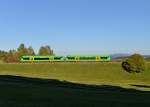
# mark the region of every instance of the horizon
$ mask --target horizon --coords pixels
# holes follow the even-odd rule
[[[143,55],[150,55],[150,48],[149,50],[150,42],[150,30],[150,17],[149,10],[150,12],[149,0],[113,0],[77,0],[73,1],[67,0],[60,1],[62,0],[15,0],[11,1],[5,0],[0,2],[0,33],[1,37],[0,42],[0,50],[7,51],[11,49],[17,49],[20,44],[24,43],[27,47],[31,45],[37,54],[39,47],[43,45],[48,45],[55,51],[53,52],[57,55],[82,54],[115,54],[122,53],[128,54],[139,53]]]

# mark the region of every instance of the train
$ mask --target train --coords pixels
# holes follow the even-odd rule
[[[67,56],[21,56],[20,61],[23,62],[106,62],[111,60],[111,56],[107,55],[103,55],[89,56],[75,56],[69,55]]]

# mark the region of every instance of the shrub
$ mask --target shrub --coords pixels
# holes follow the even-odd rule
[[[126,60],[122,62],[122,66],[124,70],[130,73],[135,73],[133,72],[137,73],[141,73],[140,72],[145,70],[145,61],[143,57],[144,56],[142,56],[139,54],[134,54],[130,56],[126,59]]]

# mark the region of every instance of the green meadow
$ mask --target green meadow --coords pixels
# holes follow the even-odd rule
[[[139,107],[143,106],[150,107],[150,63],[147,63],[147,67],[145,71],[141,73],[135,74],[131,74],[124,71],[121,67],[121,63],[112,63],[90,64],[65,64],[60,64],[0,64],[0,107],[43,107],[47,106],[58,107],[62,106],[67,107],[73,106],[74,107],[97,107],[101,106],[108,107]]]

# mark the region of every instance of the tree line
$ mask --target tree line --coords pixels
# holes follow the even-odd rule
[[[28,56],[38,55],[42,56],[47,55],[54,55],[54,53],[52,49],[51,50],[50,46],[46,45],[47,46],[41,46],[37,54],[35,52],[33,48],[31,47],[33,46],[26,47],[23,43],[21,44],[20,44],[18,48],[15,50],[16,49],[10,50],[8,51],[10,52],[2,51],[0,49],[0,60],[4,61],[5,62],[19,62],[20,61],[20,57],[24,55],[30,55]]]

